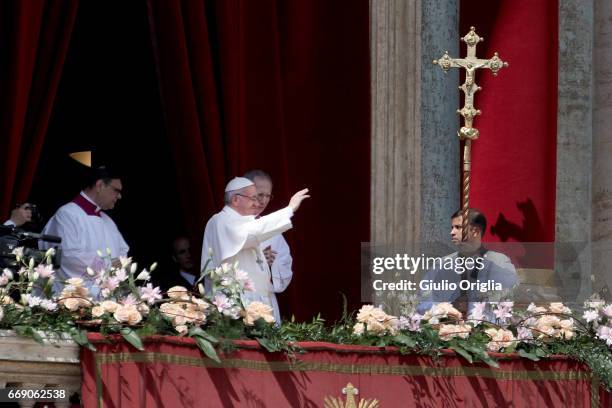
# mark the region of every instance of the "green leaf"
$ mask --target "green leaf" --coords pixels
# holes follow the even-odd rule
[[[94,351],[97,349],[88,341],[87,336],[85,331],[81,330],[71,330],[70,333],[71,336],[74,341],[81,346],[87,347],[89,350]]]
[[[416,345],[416,341],[410,337],[404,334],[400,333],[393,337],[395,341],[403,345],[410,347],[415,347]]]
[[[218,356],[212,344],[207,340],[200,336],[196,335],[197,336],[193,336],[198,346],[207,357],[220,364],[222,363]]]
[[[17,325],[13,326],[13,329],[18,335],[23,336],[27,336],[29,327],[20,325]]]
[[[277,352],[281,350],[278,346],[278,345],[269,340],[269,339],[257,337],[256,339],[261,346],[265,348],[268,352]]]
[[[198,336],[200,336],[212,343],[215,344],[219,342],[219,340],[215,337],[209,334],[205,331],[199,327],[195,326],[193,326],[189,331],[188,335],[191,337]]]
[[[42,344],[44,343],[42,338],[38,331],[32,328],[30,328],[29,332],[34,340],[39,343]]]
[[[491,357],[487,352],[483,352],[483,353],[479,355],[480,359],[486,363],[490,366],[497,368],[499,368],[499,365],[496,360]]]
[[[545,350],[539,347],[535,349],[535,354],[539,357],[546,357],[548,354]]]
[[[124,327],[122,328],[121,328],[120,332],[124,339],[130,343],[130,344],[136,348],[141,351],[145,351],[141,340],[137,333],[131,328],[129,327]]]
[[[538,354],[528,352],[522,349],[519,349],[518,352],[519,356],[529,359],[533,361],[538,361],[541,359],[536,355]]]
[[[458,345],[450,345],[449,348],[453,350],[460,355],[466,359],[469,363],[473,363],[473,359],[469,352],[460,346]]]

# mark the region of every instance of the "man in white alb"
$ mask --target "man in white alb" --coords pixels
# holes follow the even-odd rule
[[[70,202],[59,208],[43,229],[42,234],[54,235],[62,238],[61,249],[62,247],[61,269],[58,273],[59,280],[86,276],[86,268],[90,267],[97,272],[101,269],[110,266],[97,256],[97,251],[101,251],[105,256],[107,249],[111,251],[112,264],[119,265],[118,256],[127,256],[129,248],[114,222],[104,211],[112,209],[121,197],[122,187],[121,178],[105,166],[92,169],[85,188]],[[86,280],[93,294],[97,293],[96,288],[91,288],[91,282]]]
[[[278,234],[267,240],[261,243],[261,247],[271,272],[273,291],[271,295],[271,301],[273,306],[276,323],[281,321],[280,311],[276,297],[273,293],[281,293],[286,289],[291,281],[293,275],[292,268],[292,258],[289,247],[282,234]],[[259,216],[263,213],[273,197],[272,193],[273,183],[270,175],[262,170],[256,169],[246,172],[244,177],[250,179],[255,184],[259,206]]]
[[[261,243],[291,228],[291,218],[304,199],[309,197],[307,188],[298,192],[291,198],[287,207],[262,217],[256,218],[260,210],[256,187],[251,180],[241,177],[236,177],[227,184],[225,191],[225,205],[222,211],[211,217],[206,226],[203,242],[201,269],[208,259],[209,251],[212,251],[212,266],[219,266],[223,263],[230,263],[239,262],[239,268],[248,273],[254,285],[254,291],[245,293],[243,297],[245,302],[254,301],[260,301],[273,307],[274,290],[271,280],[270,269],[261,247]]]

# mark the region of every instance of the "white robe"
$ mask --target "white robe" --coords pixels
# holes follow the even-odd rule
[[[292,258],[290,253],[290,249],[282,234],[279,234],[261,243],[262,250],[269,246],[277,253],[274,261],[271,266],[271,274],[272,278],[273,292],[271,295],[271,300],[274,311],[274,314],[276,322],[281,322],[280,311],[276,297],[274,293],[279,293],[284,291],[291,281],[293,273],[292,270]]]
[[[62,238],[61,247],[62,251],[60,270],[56,274],[60,281],[74,277],[87,277],[86,270],[88,266],[97,271],[108,266],[96,255],[99,249],[106,257],[106,249],[110,249],[112,259],[121,256],[127,256],[129,248],[113,220],[102,211],[99,216],[89,215],[76,203],[70,202],[59,208],[43,229],[42,234],[58,236]],[[84,279],[90,290],[93,283],[91,279]],[[55,245],[47,243],[41,243],[42,248],[48,248]],[[95,295],[98,290],[93,289]]]
[[[293,215],[292,209],[287,207],[260,218],[253,216],[243,216],[226,205],[222,211],[214,215],[208,222],[205,229],[202,251],[201,268],[203,268],[209,257],[209,251],[212,251],[212,263],[209,267],[217,267],[224,263],[233,263],[238,261],[238,268],[247,272],[254,285],[254,291],[245,293],[242,299],[247,303],[251,301],[260,301],[273,307],[274,288],[271,281],[271,273],[262,250],[261,243],[293,227],[290,220]]]

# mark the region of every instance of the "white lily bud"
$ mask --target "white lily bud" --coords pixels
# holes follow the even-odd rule
[[[150,275],[146,269],[144,269],[144,270],[140,272],[138,276],[137,275],[136,280],[141,280],[146,281],[150,279]]]
[[[28,299],[27,301],[28,296],[27,295],[22,293],[20,297],[20,303],[24,304],[22,305],[27,305],[28,303]]]
[[[30,269],[34,267],[35,263],[34,259],[32,258],[30,258],[29,265],[29,267]]]
[[[98,257],[102,258],[103,257],[103,253],[99,250],[96,251],[96,252],[98,256]]]
[[[45,256],[46,258],[51,257],[54,255],[55,255],[55,248],[50,248],[46,251]]]
[[[209,247],[208,252],[208,256],[211,257],[213,256],[213,251],[212,247]]]
[[[203,296],[205,292],[204,286],[200,283],[199,282],[198,287],[199,293]]]
[[[13,273],[10,269],[6,268],[3,271],[3,275],[4,275],[10,280],[12,280],[14,277]]]
[[[111,249],[107,247],[106,250],[106,254],[109,256],[111,256],[112,252],[111,254]]]
[[[87,273],[89,276],[93,276],[95,275],[95,271],[90,267],[87,267]]]
[[[156,269],[158,265],[157,262],[154,262],[150,267],[150,272],[152,272]]]
[[[39,278],[39,274],[38,272],[34,272],[32,275],[32,280],[37,280]]]
[[[131,274],[134,274],[136,272],[137,268],[137,263],[132,263],[132,266],[131,264],[130,270]]]

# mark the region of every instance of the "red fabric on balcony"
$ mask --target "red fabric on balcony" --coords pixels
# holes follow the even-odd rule
[[[95,353],[83,348],[81,361],[83,374],[82,397],[86,407],[178,406],[235,407],[322,407],[325,396],[343,397],[341,391],[349,382],[359,389],[359,398],[378,399],[381,407],[496,406],[528,407],[543,406],[567,406],[576,407],[609,406],[611,398],[592,377],[588,367],[573,360],[561,357],[538,362],[512,357],[500,361],[500,369],[495,369],[482,364],[470,364],[448,351],[437,362],[426,356],[400,354],[393,348],[346,346],[314,342],[300,343],[308,352],[292,360],[283,354],[264,352],[255,341],[239,341],[237,351],[223,357],[221,366],[202,356],[193,340],[175,337],[157,336],[146,339],[144,352],[139,352],[123,341],[107,342],[99,334],[91,334],[90,339],[98,349]]]

